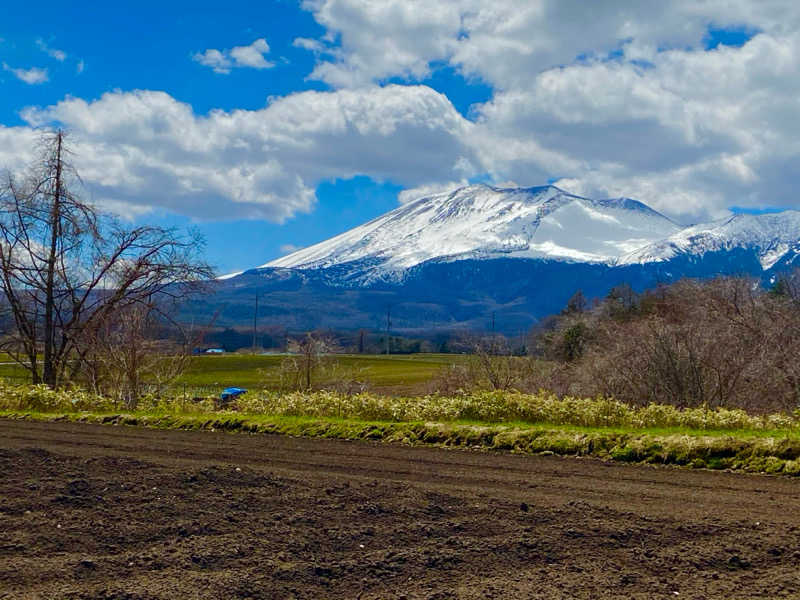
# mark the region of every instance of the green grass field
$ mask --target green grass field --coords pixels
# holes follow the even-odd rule
[[[425,393],[426,384],[444,368],[450,365],[463,363],[466,359],[464,355],[450,354],[415,354],[411,355],[333,355],[328,358],[337,364],[337,373],[367,383],[370,389],[391,393]],[[223,387],[236,386],[252,389],[275,388],[280,384],[281,364],[287,355],[224,354],[220,355],[204,355],[192,357],[189,367],[175,383],[175,389],[180,389],[185,385],[188,391],[216,394]],[[8,377],[21,383],[27,376],[27,371],[11,362],[9,358],[0,356],[0,377]],[[317,383],[331,383],[324,380]]]
[[[336,363],[338,372],[356,380],[366,382],[371,389],[401,392],[410,392],[420,390],[445,367],[464,362],[465,356],[449,354],[416,354],[412,355],[336,355],[328,358]],[[280,384],[281,364],[285,359],[286,355],[221,355],[193,357],[189,367],[176,383],[179,387],[184,384],[190,387],[217,386],[229,386],[234,385],[247,388],[275,388]],[[325,383],[324,378],[318,383]]]
[[[21,380],[29,377],[27,371],[16,363],[7,353],[0,352],[0,377],[4,377]]]

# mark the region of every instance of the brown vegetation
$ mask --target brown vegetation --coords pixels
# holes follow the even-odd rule
[[[558,362],[557,376],[545,383],[556,392],[592,396],[609,396],[634,405],[653,403],[672,404],[681,407],[735,407],[758,413],[795,410],[800,404],[800,308],[797,295],[790,293],[798,278],[796,274],[787,277],[772,291],[763,291],[755,281],[744,278],[720,278],[705,282],[686,280],[637,296],[626,285],[615,288],[603,302],[589,312],[567,312],[559,318],[555,329],[543,336],[543,346],[548,356]]]

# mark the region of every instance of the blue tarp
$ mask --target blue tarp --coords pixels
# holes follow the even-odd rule
[[[233,399],[247,392],[247,390],[242,388],[234,387],[230,387],[224,389],[220,395],[221,400],[228,400]]]

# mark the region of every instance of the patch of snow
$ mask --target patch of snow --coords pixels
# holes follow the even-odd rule
[[[548,258],[577,261],[613,262],[632,249],[664,238],[680,228],[667,218],[639,203],[627,199],[596,201],[567,193],[553,186],[530,188],[498,188],[477,184],[415,200],[363,225],[328,240],[288,255],[262,266],[311,269],[369,260],[375,277],[400,277],[405,270],[428,260],[471,257],[490,258],[500,256]]]
[[[244,271],[240,271],[236,272],[220,276],[219,276],[215,279],[219,281],[230,279],[238,276],[244,273]]]
[[[779,243],[773,248],[764,253],[759,255],[759,262],[764,270],[768,270],[778,262],[789,250],[791,246],[787,243]]]
[[[751,248],[756,251],[760,264],[764,270],[770,269],[789,252],[800,244],[800,212],[791,210],[779,213],[756,215],[741,214],[709,223],[688,227],[664,239],[633,251],[622,257],[620,264],[629,264],[667,261],[680,254],[693,254],[701,256],[708,252],[731,250],[735,248]]]

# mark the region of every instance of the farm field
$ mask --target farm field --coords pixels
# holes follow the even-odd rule
[[[796,598],[800,592],[800,577],[796,569],[800,543],[800,482],[793,479],[610,464],[594,460],[473,452],[275,436],[256,436],[58,423],[0,421],[0,598],[397,598],[420,599],[471,598]]]
[[[331,360],[336,362],[340,377],[343,371],[348,376],[368,383],[370,389],[386,393],[423,393],[427,391],[427,384],[442,369],[452,364],[463,363],[468,357],[457,354],[364,355],[330,355]],[[236,386],[254,389],[279,387],[281,380],[281,363],[288,355],[225,354],[193,356],[187,369],[172,387],[181,392],[186,385],[187,393],[216,395],[223,387]],[[0,377],[10,377],[12,381],[23,381],[27,376],[27,372],[7,358],[0,360]]]
[[[329,356],[336,364],[357,379],[368,381],[376,389],[397,388],[414,388],[426,383],[444,367],[465,362],[466,356],[453,354],[371,355],[337,355]],[[279,385],[281,364],[287,355],[231,355],[193,357],[190,366],[177,383],[197,386],[222,384],[258,387],[274,387]]]

